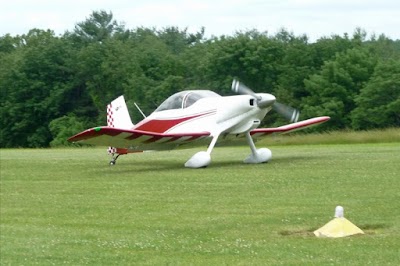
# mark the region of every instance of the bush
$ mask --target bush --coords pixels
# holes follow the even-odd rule
[[[68,142],[67,139],[72,136],[84,130],[84,122],[74,115],[71,114],[55,119],[50,122],[49,127],[51,133],[54,139],[50,143],[50,147],[67,146],[79,146],[81,145]]]

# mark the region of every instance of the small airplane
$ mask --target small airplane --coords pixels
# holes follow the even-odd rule
[[[233,145],[247,142],[252,153],[245,159],[243,163],[261,163],[268,162],[272,157],[271,151],[267,148],[257,149],[253,141],[270,134],[281,133],[286,133],[320,124],[329,120],[328,116],[317,117],[298,122],[299,111],[293,108],[277,102],[274,95],[266,93],[256,93],[237,80],[233,80],[232,91],[240,95],[228,96],[222,96],[210,90],[187,90],[176,93],[168,98],[147,118],[136,104],[136,106],[145,118],[134,126],[132,122],[123,96],[118,97],[107,106],[107,126],[101,126],[88,129],[69,138],[70,142],[109,146],[108,152],[113,157],[109,165],[115,165],[117,158],[121,155],[152,150],[169,150],[177,148],[187,148],[200,145],[208,146],[206,151],[197,152],[185,163],[185,167],[194,168],[207,167],[211,162],[211,152],[215,146]],[[274,128],[259,128],[261,121],[272,108],[288,120],[290,124]]]

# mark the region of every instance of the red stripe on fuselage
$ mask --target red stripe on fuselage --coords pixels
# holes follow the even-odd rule
[[[143,124],[139,124],[133,129],[135,130],[139,130],[149,132],[160,133],[164,133],[173,127],[189,120],[208,115],[213,113],[216,111],[211,111],[209,112],[195,115],[186,117],[171,119],[156,119],[147,121],[143,121]]]

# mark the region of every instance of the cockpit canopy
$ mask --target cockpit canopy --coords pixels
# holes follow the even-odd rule
[[[155,111],[155,112],[175,109],[183,109],[188,107],[192,105],[200,99],[204,98],[213,97],[221,97],[220,95],[212,91],[206,90],[185,90],[187,91],[182,91],[174,94],[165,100]]]

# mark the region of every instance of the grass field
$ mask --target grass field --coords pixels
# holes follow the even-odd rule
[[[199,149],[138,154],[120,157],[116,166],[109,167],[105,149],[90,148],[74,149],[1,149],[1,217],[0,260],[2,265],[80,265],[84,264],[99,265],[206,265],[396,265],[400,263],[400,142],[389,143],[310,145],[272,145],[273,158],[270,163],[258,165],[247,165],[240,162],[249,152],[248,147],[216,148],[213,153],[213,162],[207,169],[184,169],[183,163]],[[336,205],[344,205],[346,217],[365,231],[365,235],[336,239],[319,239],[311,233],[332,219]]]

